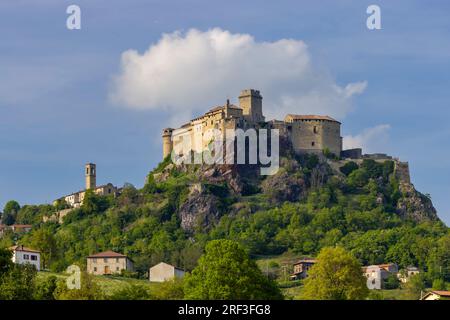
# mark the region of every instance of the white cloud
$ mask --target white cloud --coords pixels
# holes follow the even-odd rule
[[[389,141],[389,135],[390,125],[386,124],[382,124],[374,127],[365,129],[362,133],[354,136],[348,135],[343,137],[343,148],[346,149],[359,148],[363,148],[363,153],[374,153],[379,152],[386,153],[387,145]]]
[[[288,113],[302,113],[325,114],[342,119],[352,109],[351,98],[365,90],[367,82],[350,83],[340,87],[328,73],[313,66],[307,46],[302,40],[284,39],[273,42],[258,42],[249,34],[234,34],[217,28],[203,32],[192,28],[186,33],[176,32],[164,35],[156,44],[152,44],[142,55],[135,50],[128,50],[121,55],[121,71],[114,79],[111,95],[112,100],[117,104],[136,109],[163,109],[179,116],[179,122],[189,119],[181,119],[181,115],[203,112],[208,108],[215,105],[224,104],[227,97],[235,104],[241,89],[250,88],[259,89],[263,95],[265,115],[269,118],[282,118]]]

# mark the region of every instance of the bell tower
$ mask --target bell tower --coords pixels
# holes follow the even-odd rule
[[[86,190],[91,189],[95,189],[96,187],[96,165],[92,163],[89,163],[85,165],[85,174]]]

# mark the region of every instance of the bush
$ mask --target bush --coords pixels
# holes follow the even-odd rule
[[[434,279],[432,285],[432,289],[435,290],[446,290],[446,284],[444,280],[445,279],[437,278],[439,279]]]
[[[136,284],[128,284],[128,285],[115,291],[109,298],[112,300],[148,300],[152,297],[149,291],[145,286]]]
[[[391,289],[395,289],[399,288],[400,284],[400,282],[396,275],[394,274],[390,274],[384,281],[384,288],[389,290]]]
[[[359,168],[358,164],[355,162],[352,161],[348,162],[339,168],[340,171],[347,176]]]

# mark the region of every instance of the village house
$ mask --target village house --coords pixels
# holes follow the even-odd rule
[[[7,230],[7,226],[2,224],[0,224],[0,237],[2,237],[6,231]]]
[[[431,291],[427,293],[419,300],[450,300],[450,291]]]
[[[404,283],[408,282],[411,277],[420,273],[419,269],[416,267],[410,266],[405,269],[400,271],[397,276],[399,280],[403,283]]]
[[[123,270],[128,271],[133,271],[133,264],[132,260],[125,255],[111,251],[107,251],[87,256],[87,272],[91,274],[98,275],[105,275],[120,274]]]
[[[372,290],[373,289],[382,289],[384,286],[384,280],[389,277],[389,275],[393,274],[397,275],[398,271],[398,265],[391,263],[387,263],[389,264],[372,265],[362,268],[364,276],[367,278],[367,287]]]
[[[185,273],[185,271],[178,268],[172,265],[162,262],[154,266],[149,269],[149,281],[152,282],[162,282],[176,278],[180,278],[184,277]]]
[[[17,245],[9,248],[13,253],[12,259],[13,263],[22,265],[29,264],[33,265],[36,267],[37,271],[40,271],[40,252],[36,250],[25,247],[22,245]]]
[[[302,259],[300,260],[294,264],[294,271],[290,278],[292,279],[290,280],[297,280],[306,278],[308,276],[308,272],[310,269],[317,261],[316,259]]]
[[[10,226],[11,230],[16,233],[20,233],[22,232],[26,233],[31,231],[32,229],[32,225],[26,224],[14,224]]]
[[[6,225],[0,224],[0,237],[1,237],[9,230],[15,233],[26,233],[31,231],[32,229],[32,225],[24,224],[14,224],[10,226]]]

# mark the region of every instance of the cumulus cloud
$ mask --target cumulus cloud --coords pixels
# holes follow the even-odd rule
[[[264,99],[264,111],[268,118],[282,118],[288,113],[304,113],[325,114],[342,119],[352,108],[352,97],[363,92],[367,85],[365,81],[340,85],[325,71],[314,67],[307,46],[302,40],[284,39],[272,42],[258,42],[250,34],[234,34],[218,28],[206,31],[192,29],[185,33],[179,32],[164,34],[158,42],[152,45],[142,54],[133,49],[122,53],[120,73],[115,76],[110,95],[114,103],[127,107],[138,109],[161,109],[185,116],[189,114],[203,112],[207,108],[225,103],[225,99],[230,98],[235,105],[240,90],[247,88],[260,89]]]
[[[343,137],[343,148],[346,149],[359,148],[363,148],[364,153],[368,153],[385,152],[389,139],[389,135],[390,125],[386,124],[382,124],[374,127],[365,129],[362,133],[355,135],[356,136],[348,135]]]

